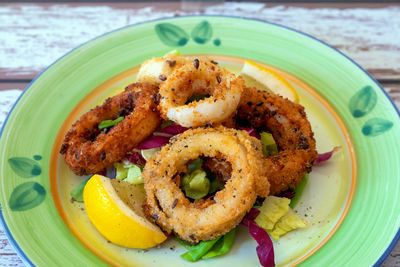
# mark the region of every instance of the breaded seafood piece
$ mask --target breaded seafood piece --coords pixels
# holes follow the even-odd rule
[[[158,88],[152,84],[144,83],[136,83],[127,87],[125,91],[106,100],[103,104],[92,109],[83,115],[78,121],[73,124],[65,136],[60,151],[61,154],[72,171],[78,175],[85,175],[97,173],[110,166],[115,162],[121,161],[128,153],[157,129],[161,123],[161,118],[157,108],[158,92]],[[113,120],[123,116],[123,120],[108,131],[100,130],[98,126],[103,120]]]
[[[175,137],[173,141],[162,148],[160,152],[146,163],[143,173],[144,185],[147,197],[144,209],[147,216],[167,233],[173,232],[186,241],[194,243],[204,240],[210,240],[226,233],[236,226],[253,206],[257,196],[255,191],[257,179],[264,174],[262,166],[262,150],[260,141],[250,136],[245,131],[230,129],[221,126],[214,128],[202,128],[190,129]],[[187,172],[187,162],[202,156],[211,158],[222,155],[231,164],[232,168],[231,178],[225,183],[225,188],[217,192],[208,205],[200,205],[187,199],[182,191],[173,180],[174,176],[182,172]],[[268,181],[267,177],[261,180]]]

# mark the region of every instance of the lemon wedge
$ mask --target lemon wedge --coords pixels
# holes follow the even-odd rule
[[[145,215],[142,210],[142,205],[145,199],[145,193],[142,185],[134,185],[120,180],[112,179],[99,175],[93,175],[89,180],[84,188],[83,197],[86,210],[89,218],[98,231],[108,240],[113,243],[124,247],[133,248],[140,248],[140,249],[153,247],[162,242],[167,238],[158,227],[146,219]]]
[[[270,68],[265,67],[258,64],[250,60],[246,60],[241,71],[241,75],[245,81],[247,87],[254,87],[260,90],[265,90],[282,96],[296,103],[299,103],[299,97],[292,85],[275,71]]]

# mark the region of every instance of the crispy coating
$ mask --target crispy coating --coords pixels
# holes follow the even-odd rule
[[[317,157],[316,145],[313,132],[304,110],[304,107],[280,96],[272,94],[252,88],[247,88],[243,91],[237,113],[236,120],[253,128],[259,131],[266,131],[271,133],[279,148],[279,153],[264,158],[263,168],[268,175],[260,177],[268,177],[268,182],[262,179],[258,179],[258,194],[261,196],[266,196],[265,192],[259,192],[263,190],[264,184],[270,184],[270,194],[275,195],[294,187],[301,181],[305,174],[311,171]]]
[[[194,127],[219,123],[227,119],[237,108],[244,85],[243,79],[214,64],[209,60],[196,58],[169,74],[165,81],[160,84],[160,93],[161,97],[160,104],[160,110],[164,119],[172,120],[185,127]],[[186,104],[191,95],[208,95],[204,99]]]
[[[106,100],[103,104],[92,109],[75,122],[67,133],[63,141],[60,152],[71,170],[78,175],[84,175],[93,174],[111,166],[115,162],[122,160],[126,155],[129,152],[141,142],[155,131],[161,123],[161,119],[156,105],[157,99],[158,88],[150,84],[142,83],[137,83],[129,86],[121,93]],[[114,120],[120,116],[124,116],[124,120],[107,132],[101,131],[98,128],[99,123],[105,120]]]
[[[143,172],[143,176],[147,198],[144,208],[146,214],[167,233],[175,232],[180,238],[194,243],[204,240],[210,240],[226,233],[238,224],[253,205],[256,199],[255,186],[256,179],[263,175],[262,168],[262,152],[260,141],[250,136],[244,131],[221,127],[212,128],[201,128],[191,129],[175,137],[171,143],[163,147],[161,151],[147,162]],[[178,173],[187,171],[187,162],[200,156],[211,157],[218,157],[221,153],[230,164],[232,169],[231,178],[225,183],[225,188],[217,192],[212,199],[192,203],[187,199],[182,191],[172,179]],[[265,177],[263,181],[269,182]]]
[[[192,56],[180,56],[173,54],[168,54],[163,57],[154,58],[147,60],[143,62],[138,72],[137,77],[137,82],[146,82],[154,84],[158,86],[167,79],[167,78],[175,69],[179,68],[188,63],[192,63],[194,61],[195,57]],[[196,57],[197,58],[202,61],[206,60],[210,61],[205,57]]]

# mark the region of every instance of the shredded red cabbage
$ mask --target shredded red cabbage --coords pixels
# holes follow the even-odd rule
[[[171,134],[172,136],[175,135],[182,133],[190,128],[183,127],[177,124],[172,124],[168,126],[159,131],[160,133]]]
[[[142,149],[148,149],[160,147],[165,144],[168,143],[170,138],[168,137],[155,135],[151,135],[151,136],[139,144],[139,145],[135,148],[139,150]]]
[[[109,167],[111,168],[107,168],[106,177],[110,178],[111,179],[115,179],[116,177],[116,170],[114,166]]]
[[[330,159],[334,153],[341,149],[341,147],[339,146],[335,147],[334,146],[333,150],[322,154],[318,154],[318,156],[316,160],[316,164],[318,164],[322,162],[326,161]]]
[[[159,131],[159,133],[163,133],[168,135],[172,135],[169,137],[167,136],[153,134],[148,138],[139,144],[136,148],[137,149],[148,149],[160,147],[165,144],[169,142],[170,137],[172,137],[174,135],[179,134],[187,130],[188,128],[180,126],[181,125],[176,124],[172,124]]]
[[[143,157],[139,152],[135,152],[134,154],[128,156],[128,161],[136,165],[144,165],[146,164],[146,160]]]
[[[252,208],[246,215],[240,223],[240,225],[247,227],[249,227],[249,221],[250,221],[254,220],[259,214],[260,212],[261,211],[255,208]]]
[[[248,132],[249,135],[258,138],[256,139],[260,139],[261,138],[259,134],[255,131],[256,130],[252,128],[240,127],[239,128],[240,130],[244,130]]]
[[[257,225],[254,221],[260,212],[258,209],[252,208],[249,212],[244,218],[240,224],[249,228],[249,232],[259,245],[256,248],[257,254],[261,265],[265,267],[270,267],[275,266],[274,257],[274,253],[273,244],[269,236],[265,230]]]
[[[279,197],[284,197],[290,199],[291,199],[295,196],[296,192],[294,190],[290,189],[288,190],[283,192],[279,194]]]
[[[107,176],[107,169],[104,169],[102,170],[97,173],[98,175]]]

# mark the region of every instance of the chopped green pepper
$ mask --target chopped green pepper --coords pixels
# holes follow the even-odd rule
[[[186,174],[182,179],[182,185],[186,196],[193,199],[199,199],[207,195],[209,191],[210,187],[210,182],[207,178],[206,176],[206,172],[200,169],[196,169],[196,170],[189,174]]]
[[[291,200],[289,206],[292,208],[294,208],[298,202],[305,187],[307,183],[309,176],[310,175],[306,174],[305,175],[302,179],[300,183],[294,188],[295,194],[293,198]]]
[[[143,183],[143,179],[141,175],[142,171],[142,170],[141,166],[130,163],[114,163],[114,167],[116,168],[116,179],[122,180],[133,184],[141,184]]]
[[[84,188],[87,182],[90,178],[89,176],[88,178],[87,178],[76,186],[75,188],[71,190],[70,194],[73,199],[78,202],[83,202],[83,194]]]
[[[100,130],[106,128],[108,128],[114,126],[119,123],[125,118],[123,117],[118,117],[117,119],[113,120],[105,120],[99,123],[98,127]]]
[[[271,133],[263,132],[261,132],[260,137],[261,135],[262,148],[263,154],[267,156],[278,153],[278,149],[275,141]]]
[[[213,240],[205,241],[203,241],[194,246],[191,247],[189,251],[181,255],[182,258],[189,261],[194,262],[202,258],[214,245],[221,237],[220,237]]]
[[[132,184],[143,184],[142,171],[140,167],[136,165],[134,165],[128,169],[127,177],[123,180],[127,182],[128,182]]]
[[[218,241],[212,248],[212,249],[207,252],[203,257],[202,255],[202,259],[206,259],[222,255],[228,253],[233,245],[235,239],[236,227],[229,232],[223,236]]]

